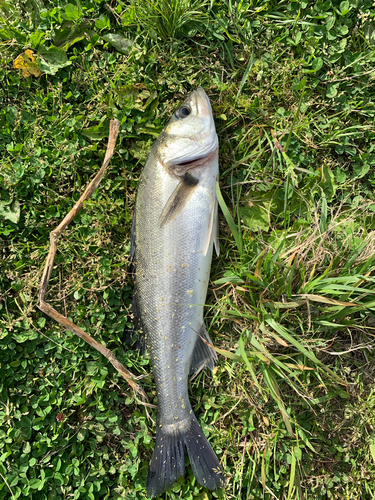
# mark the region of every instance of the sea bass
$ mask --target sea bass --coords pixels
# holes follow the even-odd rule
[[[151,358],[158,400],[156,442],[147,479],[147,492],[149,497],[158,496],[184,474],[185,464],[184,452],[186,447],[195,477],[200,484],[212,490],[225,485],[219,461],[195,417],[188,397],[188,377],[207,366],[213,370],[217,355],[201,338],[211,343],[202,317],[207,291],[213,247],[219,252],[216,183],[218,176],[218,140],[209,99],[201,87],[190,94],[174,114],[153,145],[142,173],[137,194],[132,231],[131,258],[135,266],[135,292],[132,306],[136,325],[141,328],[145,344]]]

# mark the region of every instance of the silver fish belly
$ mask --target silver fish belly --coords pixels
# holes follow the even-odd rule
[[[218,250],[216,182],[218,175],[218,144],[209,101],[202,88],[191,93],[174,115],[153,146],[142,173],[138,190],[133,225],[133,243],[131,252],[136,268],[136,279],[133,309],[141,326],[151,358],[158,399],[158,408],[156,441],[147,482],[147,492],[150,497],[158,496],[184,474],[185,465],[184,452],[186,446],[194,474],[199,483],[212,490],[225,485],[218,459],[198,423],[191,407],[188,394],[188,376],[206,366],[213,369],[217,354],[201,339],[210,340],[203,321],[203,309],[207,293],[213,246]]]

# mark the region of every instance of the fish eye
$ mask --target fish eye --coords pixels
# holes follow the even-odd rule
[[[175,113],[176,118],[181,119],[185,118],[185,117],[189,116],[191,111],[190,110],[187,106],[183,106],[179,108],[178,108]]]

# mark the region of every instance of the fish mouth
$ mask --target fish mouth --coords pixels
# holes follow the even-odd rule
[[[187,167],[194,166],[194,164],[198,163],[206,157],[204,154],[203,156],[197,157],[197,158],[192,160],[188,160],[183,162],[176,163],[175,166],[180,167]]]
[[[212,161],[218,153],[218,147],[215,150],[209,153],[200,156],[194,159],[178,163],[174,163],[171,167],[173,167],[175,175],[183,175],[186,171],[201,167],[203,167]]]
[[[191,153],[190,155],[186,155],[187,159],[182,158],[178,157],[173,160],[169,160],[168,165],[169,167],[185,169],[186,170],[202,166],[213,159],[218,153],[218,138],[215,132],[214,140],[210,144],[203,148],[197,148],[200,152],[196,151]]]

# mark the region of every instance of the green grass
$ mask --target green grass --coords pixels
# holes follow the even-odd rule
[[[127,270],[132,212],[139,175],[150,146],[185,93],[201,84],[212,101],[220,143],[220,257],[213,260],[205,320],[220,357],[215,373],[202,373],[192,381],[191,402],[223,466],[228,483],[224,491],[210,492],[196,484],[190,467],[163,499],[374,499],[375,451],[374,335],[375,331],[375,199],[374,95],[375,91],[375,11],[371,1],[279,2],[266,1],[202,3],[158,0],[74,2],[0,0],[0,421],[0,498],[43,499],[146,498],[145,484],[155,431],[155,410],[144,408],[107,360],[40,312],[36,307],[38,287],[48,250],[49,233],[70,210],[103,161],[110,118],[121,120],[119,140],[111,165],[98,190],[61,238],[46,300],[114,352],[120,361],[139,377],[151,403],[157,403],[149,361],[122,342],[133,288]],[[31,48],[44,75],[25,78],[12,62],[27,49]]]

